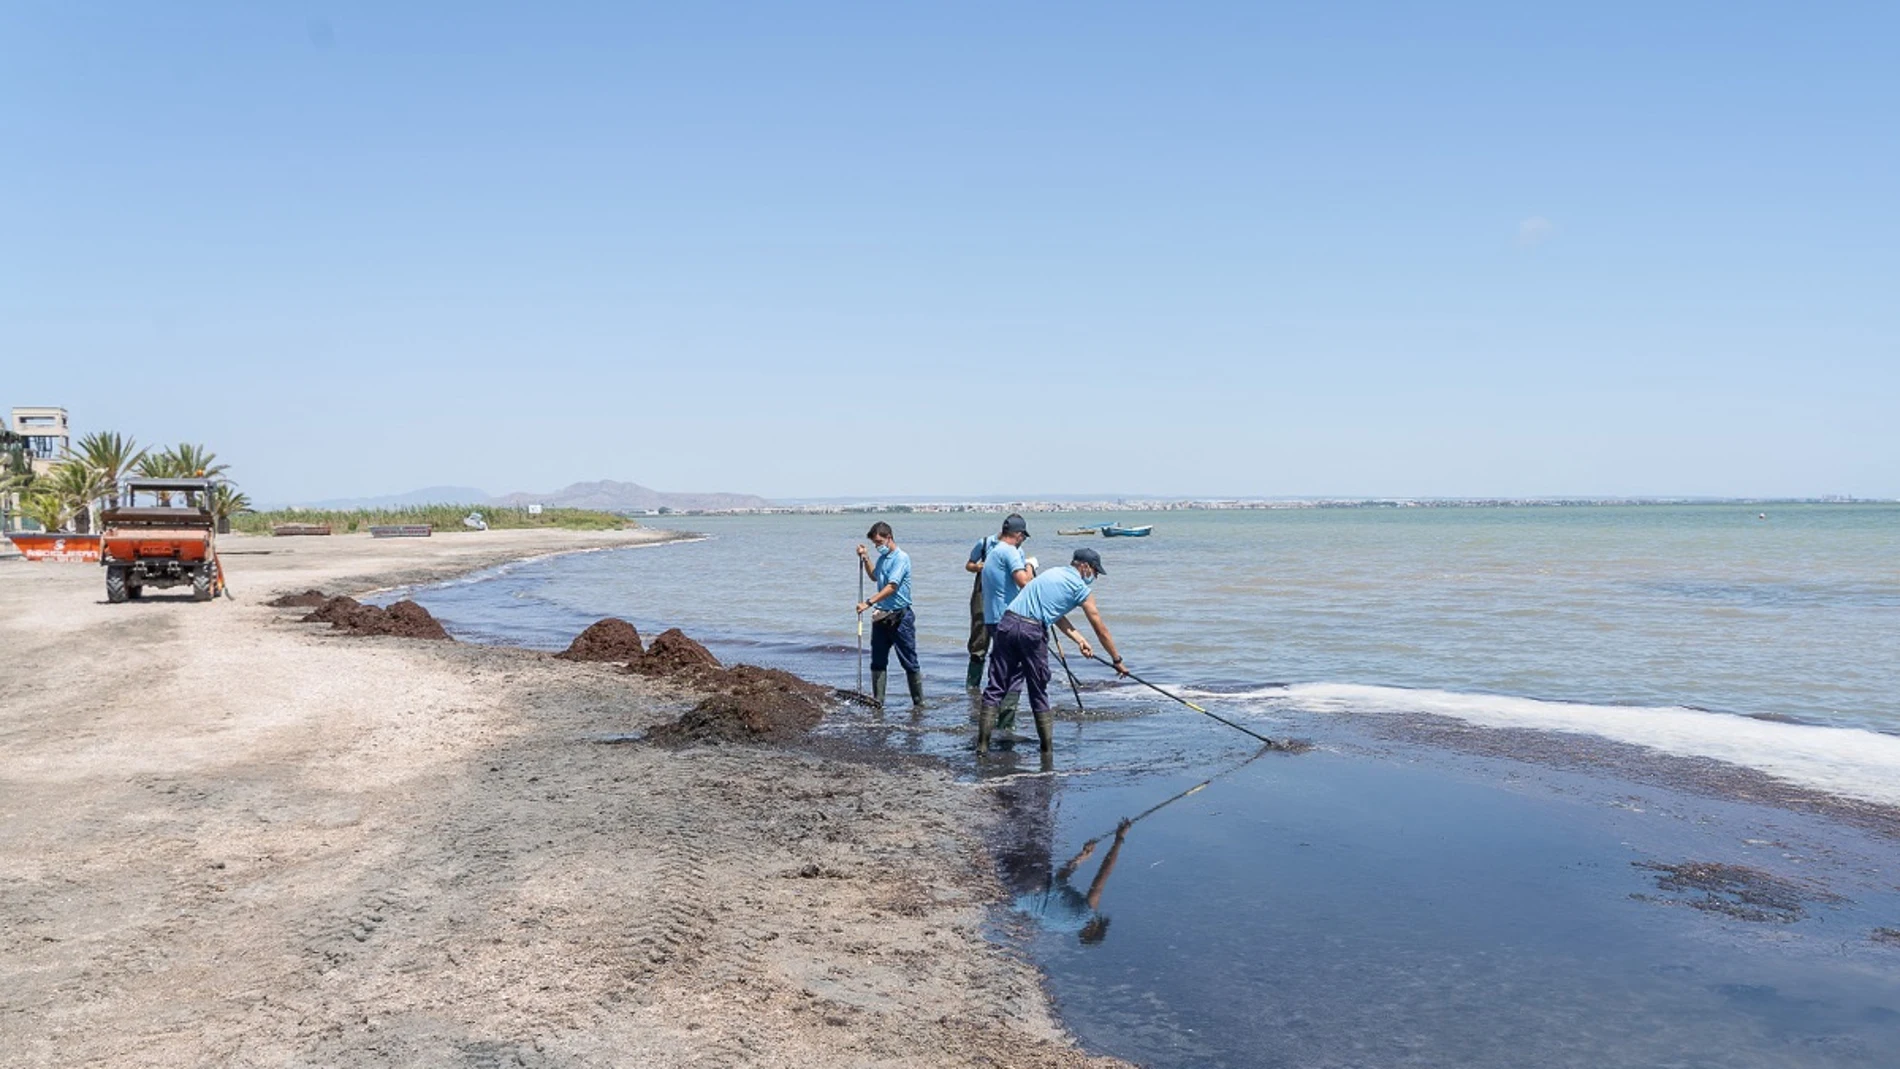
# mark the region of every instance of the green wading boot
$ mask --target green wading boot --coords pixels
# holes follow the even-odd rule
[[[921,706],[924,702],[923,679],[921,671],[906,671],[906,677],[910,696],[914,706]]]
[[[884,671],[873,671],[872,678],[873,697],[880,708],[884,705],[887,687],[887,679],[888,673]]]
[[[1034,720],[1039,741],[1040,752],[1047,754],[1053,752],[1053,732],[1052,713],[1046,710],[1034,712]]]
[[[969,658],[969,664],[966,676],[966,690],[977,690],[982,687],[984,680],[985,658],[974,656]]]
[[[990,746],[991,735],[996,722],[996,707],[984,706],[980,711],[975,749],[980,753],[987,752]]]
[[[996,725],[1002,736],[1012,742],[1019,740],[1020,736],[1016,735],[1014,730],[1021,697],[1021,691],[1010,691],[1004,696],[997,719]]]

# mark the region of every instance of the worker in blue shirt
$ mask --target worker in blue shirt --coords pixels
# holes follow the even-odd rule
[[[1085,659],[1094,656],[1091,645],[1066,617],[1080,606],[1119,675],[1128,673],[1093,600],[1091,586],[1096,577],[1105,573],[1099,554],[1090,547],[1075,550],[1070,566],[1054,568],[1035,577],[1013,597],[998,624],[992,644],[988,679],[982,695],[976,748],[987,752],[1002,698],[1019,680],[1026,686],[1042,752],[1053,750],[1052,718],[1047,693],[1050,671],[1047,659],[1047,628],[1054,625],[1074,641]]]
[[[875,562],[864,544],[857,545],[862,566],[875,587],[875,593],[856,607],[858,613],[872,612],[872,664],[873,696],[881,707],[886,694],[888,661],[893,646],[905,671],[913,705],[923,704],[922,678],[916,651],[914,615],[911,605],[911,562],[908,554],[898,548],[890,524],[878,520],[866,534],[878,549]]]
[[[977,578],[982,596],[981,611],[987,645],[1010,602],[1019,590],[1033,578],[1034,567],[1024,556],[1021,550],[1029,536],[1025,522],[1019,514],[1012,514],[1004,520],[1001,532],[990,548]],[[996,728],[1010,742],[1018,741],[1013,732],[1020,690],[1012,689],[1001,703]]]

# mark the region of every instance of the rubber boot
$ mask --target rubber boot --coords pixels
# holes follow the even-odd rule
[[[906,672],[906,678],[911,699],[914,706],[922,706],[924,701],[923,678],[920,670],[911,670]]]
[[[995,725],[997,711],[994,706],[982,706],[979,716],[978,731],[975,746],[978,753],[987,752],[990,747],[991,735]]]
[[[872,678],[873,697],[880,708],[884,705],[887,688],[887,679],[888,673],[884,671],[873,671]]]
[[[981,688],[984,682],[985,668],[985,657],[973,656],[969,660],[969,664],[966,676],[966,690],[977,690]]]
[[[1006,693],[1002,701],[997,721],[997,728],[1005,736],[1012,740],[1018,739],[1014,731],[1017,713],[1020,705],[1021,690],[1013,690]]]
[[[1053,751],[1053,731],[1052,714],[1049,710],[1034,712],[1034,720],[1039,741],[1039,748],[1042,753],[1049,753]]]

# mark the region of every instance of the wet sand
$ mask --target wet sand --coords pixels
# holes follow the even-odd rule
[[[676,717],[698,697],[672,684],[534,652],[409,639],[338,636],[263,602],[314,586],[337,594],[435,580],[537,553],[623,546],[664,534],[492,532],[417,540],[227,538],[225,565],[236,599],[198,605],[180,593],[109,606],[97,566],[0,562],[0,992],[0,1065],[911,1065],[1118,1066],[1079,1054],[1054,1021],[1036,972],[983,934],[1002,889],[982,842],[991,811],[937,768],[839,747],[658,747],[614,742]]]

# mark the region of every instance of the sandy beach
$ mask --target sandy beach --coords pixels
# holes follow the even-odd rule
[[[664,533],[492,532],[417,540],[227,538],[222,544],[234,599],[196,605],[180,590],[109,606],[97,566],[0,562],[0,1034],[0,1065],[617,1066],[1062,1066],[1122,1064],[1079,1054],[1056,1024],[1035,971],[983,934],[1001,889],[981,841],[989,810],[938,768],[831,748],[661,747],[615,740],[679,716],[696,695],[604,664],[572,664],[539,652],[410,639],[337,635],[264,601],[311,587],[342,594],[447,577],[534,554],[656,542]]]

